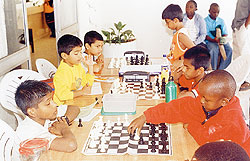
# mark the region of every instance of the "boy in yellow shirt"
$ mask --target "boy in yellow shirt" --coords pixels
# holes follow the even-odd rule
[[[65,104],[67,100],[70,100],[76,97],[84,95],[90,93],[92,85],[94,81],[93,66],[93,56],[90,55],[84,58],[82,56],[82,48],[83,44],[81,40],[77,37],[72,35],[66,34],[59,39],[57,43],[58,49],[58,53],[62,60],[54,77],[53,81],[55,88],[55,93],[53,99],[58,105]],[[88,67],[88,72],[86,75],[86,72],[81,65],[82,60]]]

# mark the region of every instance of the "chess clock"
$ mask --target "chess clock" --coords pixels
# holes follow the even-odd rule
[[[144,80],[148,82],[149,82],[150,77],[150,73],[149,72],[141,71],[128,71],[124,73],[123,76],[123,80],[125,80],[125,82],[140,82]]]

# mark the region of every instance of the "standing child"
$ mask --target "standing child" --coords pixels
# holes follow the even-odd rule
[[[235,95],[236,85],[234,78],[227,72],[223,70],[216,70],[206,75],[201,81],[198,88],[199,92],[199,96],[195,98],[189,97],[185,97],[174,100],[168,103],[162,103],[150,108],[143,113],[144,114],[132,121],[128,128],[128,132],[133,134],[136,128],[139,135],[144,122],[155,124],[164,123],[175,123],[182,122],[184,126],[200,146],[208,142],[212,142],[223,139],[226,140],[230,140],[242,146],[250,156],[250,132],[244,120],[239,100]]]
[[[54,100],[58,105],[65,104],[67,100],[70,100],[76,97],[84,95],[90,93],[92,85],[94,81],[93,66],[93,57],[90,55],[83,59],[82,54],[82,41],[77,37],[72,35],[66,34],[59,39],[57,43],[58,49],[58,53],[62,59],[53,79],[53,81],[55,88],[55,93],[53,97]],[[81,65],[82,60],[88,67],[88,72],[86,75],[86,72]]]
[[[172,67],[171,71],[173,72],[179,68],[183,63],[183,56],[186,50],[194,46],[194,44],[189,37],[188,31],[187,30],[184,26],[182,20],[183,22],[183,13],[179,5],[169,4],[164,10],[162,14],[162,19],[164,19],[169,29],[174,30],[176,31],[173,36],[172,43],[170,49],[170,54],[168,55],[168,59],[169,59],[172,65]]]
[[[58,151],[67,152],[71,152],[77,149],[77,143],[75,137],[69,128],[66,119],[56,116],[67,116],[69,122],[73,121],[79,113],[79,108],[75,106],[69,106],[63,105],[60,107],[57,106],[52,99],[52,88],[47,84],[43,82],[32,80],[28,80],[20,84],[16,91],[15,96],[15,100],[17,105],[27,117],[19,124],[16,130],[16,133],[21,142],[27,139],[38,138],[45,138],[49,139],[49,149]],[[58,119],[53,123],[50,127],[51,121]],[[67,106],[67,111],[65,110]]]
[[[102,35],[95,31],[90,31],[86,33],[84,37],[84,42],[85,52],[83,53],[83,57],[87,55],[92,55],[94,58],[94,63],[93,67],[94,73],[100,73],[104,66],[104,57],[102,53],[103,46],[104,44]],[[87,69],[85,64],[83,64],[84,68],[86,68]]]
[[[231,48],[229,43],[227,43],[223,45],[225,49],[226,55],[227,57],[225,61],[221,56],[220,59],[221,60],[218,60],[220,52],[219,47],[220,42],[220,38],[218,37],[216,37],[216,28],[220,28],[221,32],[221,36],[225,37],[227,36],[227,32],[224,20],[219,17],[218,17],[220,10],[219,6],[217,3],[213,3],[210,5],[209,14],[205,19],[207,31],[206,42],[208,50],[209,49],[211,57],[211,62],[212,68],[213,70],[220,69],[224,69],[231,63],[232,53],[232,48]]]
[[[55,30],[55,26],[54,15],[53,0],[45,0],[44,5],[44,10],[46,22],[51,31],[51,33],[50,37],[56,38],[54,37],[56,37]]]
[[[182,97],[187,96],[197,97],[199,92],[198,91],[198,86],[202,79],[206,74],[205,71],[209,68],[210,64],[210,55],[208,49],[202,46],[203,45],[198,45],[189,49],[185,52],[184,56],[183,69],[182,67],[183,74],[179,77],[174,77],[175,83],[179,85],[179,87],[183,88],[187,88],[184,90],[180,90],[182,91],[178,94],[178,98]]]

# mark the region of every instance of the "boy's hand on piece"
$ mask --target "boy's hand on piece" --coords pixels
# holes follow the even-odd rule
[[[140,134],[142,127],[146,121],[146,118],[144,114],[142,115],[131,122],[129,126],[128,127],[128,133],[133,135],[136,129],[138,128],[137,134]]]
[[[59,117],[58,116],[57,121],[54,122],[50,128],[49,126],[49,132],[56,135],[62,136],[62,130],[68,128],[68,126],[67,122],[63,116],[63,118]]]

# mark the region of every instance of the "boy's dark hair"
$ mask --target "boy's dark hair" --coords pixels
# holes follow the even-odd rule
[[[95,31],[90,31],[86,33],[84,37],[84,46],[87,42],[91,47],[91,44],[95,42],[96,40],[103,41],[103,39],[102,35]]]
[[[40,103],[41,99],[49,93],[52,92],[52,89],[47,83],[39,81],[33,80],[27,80],[23,82],[22,82],[18,87],[15,94],[15,101],[17,105],[22,111],[25,115],[29,115],[27,113],[27,109],[31,107],[37,107],[38,103]]]
[[[195,46],[187,50],[184,55],[184,59],[191,59],[191,63],[195,68],[195,70],[201,67],[203,67],[205,71],[206,70],[209,68],[210,64],[210,55],[208,49],[200,45],[196,45],[198,46]]]
[[[197,4],[194,0],[190,0],[186,3],[191,2],[195,5],[196,9],[197,8]]]
[[[216,3],[212,3],[210,6],[210,10],[212,7],[218,7],[220,6]]]
[[[78,47],[82,47],[82,45],[83,45],[81,40],[77,37],[73,35],[67,34],[59,38],[58,42],[57,43],[58,53],[61,58],[61,56],[62,53],[65,53],[69,55],[70,53],[73,49],[73,48]]]
[[[219,141],[217,142],[213,142],[207,143],[198,148],[195,152],[194,156],[197,160],[202,161],[248,161],[250,160],[248,155],[244,149],[239,145],[233,142],[229,141]]]
[[[171,4],[167,6],[162,13],[162,19],[169,19],[174,20],[174,18],[178,18],[181,23],[183,20],[183,14],[182,10],[179,5]]]

